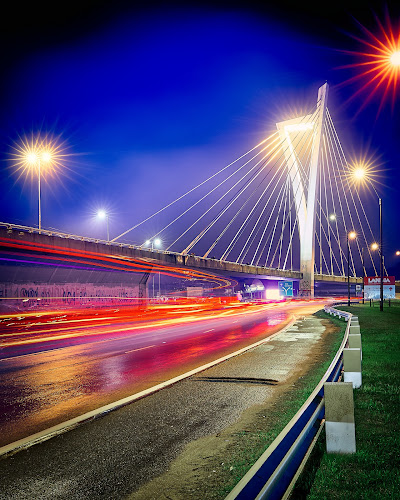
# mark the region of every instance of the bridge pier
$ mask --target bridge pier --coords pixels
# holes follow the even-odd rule
[[[297,215],[300,243],[300,270],[303,275],[299,288],[299,297],[314,298],[314,274],[315,252],[315,230],[317,183],[319,175],[319,164],[322,132],[325,118],[328,89],[328,84],[326,83],[318,89],[317,107],[315,113],[282,122],[276,124],[280,136],[288,171],[288,176],[291,180]],[[300,134],[309,133],[312,131],[312,139],[310,165],[308,172],[308,184],[306,189],[307,174],[304,170],[304,165],[301,165],[290,135],[294,133],[296,139]]]

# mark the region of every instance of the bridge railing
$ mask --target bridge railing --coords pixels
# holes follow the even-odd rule
[[[150,248],[138,245],[126,243],[110,241],[96,238],[72,234],[73,233],[67,233],[54,229],[40,229],[33,227],[26,226],[13,224],[10,223],[0,222],[0,227],[3,227],[11,231],[16,231],[40,234],[43,234],[47,236],[55,236],[63,238],[102,244],[119,247],[124,247],[132,249],[149,250]],[[159,253],[168,254],[179,254],[176,252],[171,252],[154,248],[150,250]]]
[[[324,306],[324,311],[346,319],[347,325],[344,337],[340,347],[326,372],[317,386],[301,408],[263,454],[228,495],[225,500],[274,499],[287,498],[297,479],[323,427],[325,411],[323,388],[325,382],[333,382],[338,381],[343,367],[343,350],[347,344],[352,315],[331,307]]]

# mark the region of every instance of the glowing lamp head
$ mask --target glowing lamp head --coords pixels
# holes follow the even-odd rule
[[[52,156],[50,152],[46,151],[42,153],[41,158],[44,162],[48,163],[51,162],[52,158]]]
[[[335,221],[336,219],[336,215],[335,214],[331,214],[329,217],[329,218],[331,221]]]
[[[38,159],[38,157],[36,153],[31,152],[26,155],[26,159],[27,163],[31,165],[35,165],[37,163]]]
[[[356,233],[354,231],[350,231],[348,235],[349,239],[355,239],[356,237]]]
[[[400,251],[398,251],[400,250],[396,251],[396,256],[400,256]]]
[[[157,237],[154,241],[154,243],[156,246],[160,246],[161,244],[161,240],[158,238]]]
[[[355,169],[353,174],[355,179],[358,180],[362,180],[364,178],[365,174],[365,169],[359,167]]]
[[[390,61],[393,66],[400,66],[400,51],[396,51],[391,54]]]
[[[105,211],[103,210],[99,210],[97,214],[100,219],[104,219],[106,216],[107,215]]]
[[[150,240],[146,240],[145,242],[145,246],[150,246],[151,245],[151,241]]]
[[[379,245],[375,242],[371,244],[371,249],[373,250],[377,250],[379,247]]]

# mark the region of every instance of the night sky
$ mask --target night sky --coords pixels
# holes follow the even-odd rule
[[[359,51],[363,46],[350,35],[367,38],[357,21],[374,33],[380,31],[373,13],[386,25],[384,4],[363,2],[362,7],[352,1],[304,6],[304,2],[283,2],[281,7],[259,7],[251,2],[236,3],[152,3],[150,8],[141,8],[115,1],[108,3],[96,2],[66,3],[53,10],[15,5],[1,29],[2,58],[0,138],[1,168],[0,221],[32,226],[37,225],[37,184],[28,178],[18,178],[9,160],[12,144],[21,136],[39,131],[61,135],[69,154],[63,174],[42,183],[42,227],[102,238],[106,237],[105,223],[94,216],[100,207],[109,211],[111,238],[150,215],[248,150],[276,129],[275,123],[314,106],[318,89],[326,80],[330,84],[329,107],[344,147],[351,156],[372,155],[380,165],[379,184],[375,186],[383,200],[384,214],[385,262],[389,272],[400,278],[400,257],[393,256],[400,247],[398,214],[400,182],[400,90],[392,103],[391,94],[381,103],[383,93],[380,89],[359,113],[369,94],[369,89],[348,101],[366,80],[339,85],[360,72],[360,68],[338,69],[343,65],[361,61],[345,51]],[[156,232],[161,221],[156,218],[124,239],[139,244]],[[374,233],[378,236],[378,204],[375,193],[366,191],[362,197],[368,206]],[[387,6],[393,28],[400,33],[400,4],[390,1]]]

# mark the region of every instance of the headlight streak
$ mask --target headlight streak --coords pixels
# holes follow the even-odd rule
[[[213,310],[209,313],[199,316],[193,316],[191,310],[188,316],[161,320],[152,322],[147,324],[134,324],[127,327],[117,328],[114,326],[110,329],[98,330],[99,328],[111,326],[109,323],[99,325],[69,326],[66,328],[54,328],[37,330],[12,334],[7,334],[6,337],[32,335],[42,335],[65,331],[65,334],[47,336],[39,338],[20,339],[13,341],[5,341],[1,344],[6,347],[44,342],[81,337],[90,337],[98,335],[105,335],[140,330],[145,330],[166,327],[173,325],[181,325],[186,323],[197,322],[205,320],[214,320],[218,318],[230,316],[236,316],[244,314],[248,314],[249,307],[252,312],[261,312],[267,308],[265,305],[249,306],[247,303],[242,306],[247,309],[245,312],[234,310],[221,310],[223,311]],[[71,330],[81,330],[77,332],[71,333]]]

